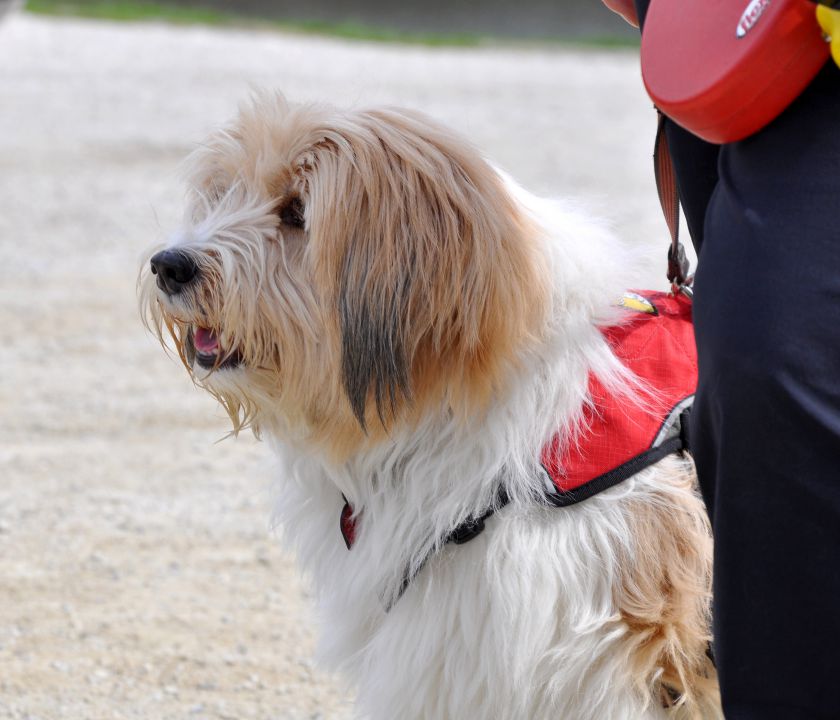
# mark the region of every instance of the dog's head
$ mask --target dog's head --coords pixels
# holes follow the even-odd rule
[[[141,297],[149,325],[162,337],[171,334],[180,357],[196,381],[222,401],[236,428],[267,426],[300,439],[325,442],[338,455],[383,436],[395,423],[417,421],[431,410],[467,417],[488,404],[524,345],[540,331],[548,292],[536,245],[536,232],[509,193],[501,176],[461,139],[418,113],[394,110],[341,112],[320,106],[290,106],[281,96],[261,96],[243,109],[232,125],[214,134],[190,157],[188,204],[184,224],[165,249],[155,254],[140,277]]]

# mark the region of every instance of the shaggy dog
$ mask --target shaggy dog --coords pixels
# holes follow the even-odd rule
[[[401,110],[340,111],[263,95],[242,109],[232,125],[213,134],[189,159],[188,205],[183,225],[140,277],[146,322],[162,339],[170,336],[193,379],[223,403],[237,432],[248,426],[268,440],[281,458],[278,510],[285,534],[314,580],[323,627],[322,656],[356,684],[360,716],[384,720],[493,718],[591,720],[718,716],[715,672],[707,656],[711,546],[690,458],[672,454],[607,491],[565,509],[546,504],[546,473],[539,461],[547,442],[570,448],[586,436],[591,378],[621,397],[627,408],[644,414],[652,400],[612,351],[600,328],[622,322],[616,302],[628,285],[629,255],[603,227],[557,203],[532,197],[489,164],[466,141],[419,113]],[[485,529],[463,545],[447,541],[477,518],[487,519]]]

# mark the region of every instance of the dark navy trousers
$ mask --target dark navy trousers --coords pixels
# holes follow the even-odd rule
[[[668,131],[686,216],[699,256],[695,285],[694,316],[699,359],[699,386],[692,419],[691,438],[702,490],[712,520],[715,542],[713,641],[727,720],[815,720],[840,717],[840,365],[840,70],[831,61],[802,95],[768,127],[746,140],[718,147],[706,144],[672,124]]]
[[[692,429],[693,451],[715,534],[714,609],[715,649],[727,718],[732,720],[840,718],[840,401],[840,70],[831,62],[809,88],[781,117],[755,136],[719,149],[717,181],[707,205],[695,286],[694,316],[699,358],[700,377]]]

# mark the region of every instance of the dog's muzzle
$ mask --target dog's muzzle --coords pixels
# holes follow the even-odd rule
[[[194,280],[198,273],[198,268],[194,260],[186,253],[176,250],[164,250],[155,254],[150,261],[151,271],[156,277],[156,283],[159,289],[170,295],[178,294],[190,283]]]

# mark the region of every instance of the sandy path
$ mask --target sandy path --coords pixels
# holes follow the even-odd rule
[[[207,129],[230,115],[250,84],[282,88],[292,99],[318,99],[345,104],[399,103],[422,108],[461,129],[524,183],[540,191],[578,195],[610,212],[626,237],[642,247],[666,243],[648,169],[653,120],[632,53],[529,50],[428,50],[239,31],[51,20],[16,15],[0,26],[0,536],[0,718],[156,718],[346,718],[351,714],[340,686],[312,665],[314,631],[307,591],[270,530],[268,496],[271,468],[266,450],[250,438],[214,444],[227,428],[220,412],[153,343],[140,326],[134,294],[134,277],[144,250],[178,217],[177,163]]]

